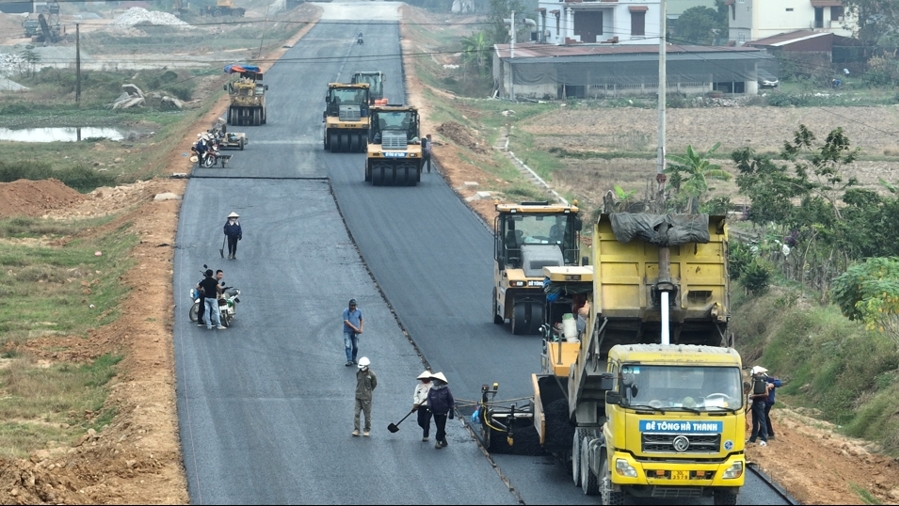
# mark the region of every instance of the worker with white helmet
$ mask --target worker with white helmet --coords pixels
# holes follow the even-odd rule
[[[413,397],[413,404],[412,411],[417,412],[418,424],[423,429],[423,434],[422,441],[426,443],[429,439],[429,433],[431,417],[431,413],[427,400],[428,393],[432,385],[430,380],[431,376],[431,372],[426,370],[416,378],[420,381],[416,386]]]
[[[364,414],[365,419],[362,436],[366,437],[370,436],[371,422],[372,394],[377,385],[377,379],[375,374],[370,368],[370,360],[366,357],[361,357],[358,362],[358,369],[356,374],[357,382],[355,396],[355,405],[354,428],[352,436],[356,437],[360,436],[360,412]]]
[[[770,383],[767,382],[767,369],[760,366],[754,366],[751,370],[751,385],[749,395],[751,401],[752,423],[752,431],[747,443],[753,445],[758,437],[761,440],[759,446],[767,446],[768,433],[767,432],[767,423],[765,417],[765,409],[770,387]]]

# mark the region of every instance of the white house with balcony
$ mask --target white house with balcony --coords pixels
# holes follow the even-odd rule
[[[749,41],[761,39],[784,33],[800,30],[810,30],[826,32],[845,37],[852,37],[857,27],[855,19],[850,16],[840,0],[726,0],[728,7],[729,39],[739,46]]]
[[[539,0],[537,12],[537,28],[540,42],[562,45],[583,43],[590,44],[658,44],[660,31],[660,0]]]

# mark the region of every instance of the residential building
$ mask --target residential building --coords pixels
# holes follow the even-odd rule
[[[856,27],[855,20],[848,15],[840,0],[727,0],[728,7],[729,39],[739,46],[751,41],[799,30],[809,30],[822,31],[845,37],[851,37]]]
[[[498,44],[494,46],[494,77],[499,96],[513,99],[524,98],[549,99],[610,97],[628,95],[652,95],[658,93],[658,45],[600,45],[576,44],[564,46],[533,43],[516,43],[513,50],[510,44]],[[758,69],[776,67],[775,59],[762,48],[740,47],[669,45],[666,50],[667,70],[667,89],[669,93],[699,94],[714,91],[737,94],[756,94],[758,90]]]
[[[660,0],[567,0],[563,1],[539,0],[537,12],[537,27],[541,42],[563,45],[580,43],[633,44],[658,44],[660,29]]]

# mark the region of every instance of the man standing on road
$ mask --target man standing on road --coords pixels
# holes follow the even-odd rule
[[[198,326],[205,326],[204,320],[205,308],[205,297],[201,292],[199,297],[200,301],[198,311]],[[223,277],[223,270],[217,270],[215,276],[216,282],[221,284]]]
[[[207,329],[211,330],[214,324],[218,330],[223,330],[227,328],[221,325],[218,301],[218,297],[221,293],[221,288],[214,276],[213,269],[207,269],[205,273],[205,278],[198,284],[197,288],[204,296],[206,322]]]
[[[357,308],[357,300],[354,298],[349,301],[348,306],[343,312],[343,327],[345,350],[347,360],[345,366],[350,366],[357,363],[356,359],[358,351],[358,346],[359,334],[363,333],[364,325],[362,310]]]
[[[431,412],[428,405],[428,393],[432,385],[430,381],[431,375],[430,371],[425,370],[416,378],[421,381],[416,386],[413,397],[413,404],[412,411],[417,412],[417,417],[418,425],[422,428],[423,432],[422,442],[427,442],[429,439],[429,432],[431,417]]]
[[[233,212],[228,215],[227,220],[223,228],[224,233],[227,237],[228,243],[228,259],[236,259],[237,242],[242,239],[242,230],[238,220],[239,216],[236,212]]]
[[[440,449],[447,446],[445,427],[448,418],[453,420],[454,412],[454,399],[451,392],[448,387],[448,382],[442,371],[431,375],[432,386],[428,393],[428,404],[433,416],[437,430],[436,435],[436,443],[435,448]]]
[[[750,398],[752,402],[751,408],[752,416],[752,431],[747,443],[754,444],[757,438],[761,439],[759,446],[767,446],[767,423],[765,417],[765,411],[768,395],[769,384],[766,379],[767,369],[760,366],[754,366],[751,371],[751,381]]]
[[[767,375],[766,380],[768,384],[768,395],[766,399],[765,416],[768,440],[775,440],[775,435],[770,416],[770,411],[775,403],[776,389],[784,385],[782,381],[778,378]]]
[[[430,173],[431,169],[432,143],[431,134],[427,134],[425,138],[421,141],[423,159],[427,166],[427,172]]]
[[[360,412],[364,414],[365,420],[362,436],[366,437],[370,437],[371,422],[372,394],[377,385],[377,379],[374,373],[370,368],[370,360],[366,357],[361,357],[358,366],[358,370],[356,374],[357,380],[355,395],[355,405],[354,428],[351,436],[358,437],[360,434]]]

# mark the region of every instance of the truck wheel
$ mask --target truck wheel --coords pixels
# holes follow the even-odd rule
[[[351,134],[350,139],[350,151],[353,152],[359,152],[360,150],[359,146],[360,144],[361,135]]]
[[[538,334],[540,326],[543,324],[544,316],[544,306],[534,303],[530,304],[531,313],[530,317],[529,334]]]
[[[244,150],[245,145],[245,141],[242,137],[239,142],[239,144],[240,150]]]
[[[494,324],[501,325],[503,324],[505,320],[503,315],[497,314],[497,299],[496,288],[493,289],[491,304],[493,315],[493,320]]]
[[[580,430],[579,428],[573,435],[571,455],[572,475],[573,482],[575,486],[580,486],[581,482],[581,461],[580,457],[582,440]]]
[[[527,333],[526,316],[526,304],[522,303],[514,303],[511,321],[511,329],[513,335],[523,335]]]
[[[590,441],[595,439],[592,435],[586,437],[582,440],[581,447],[580,461],[581,483],[582,489],[585,495],[597,495],[599,491],[599,481],[595,473],[589,468],[589,461]]]
[[[329,150],[333,153],[339,151],[339,147],[338,142],[339,137],[337,133],[333,132],[328,132],[328,144]]]
[[[611,490],[612,483],[607,456],[604,454],[602,457],[602,462],[600,474],[600,489],[602,497],[601,503],[605,505],[622,505],[626,504],[626,495],[624,492]]]
[[[730,493],[729,491],[722,490],[720,491],[714,491],[714,505],[737,505],[737,494]]]
[[[212,16],[215,17],[221,17],[222,15],[222,10],[220,9],[216,9],[212,12]]]

